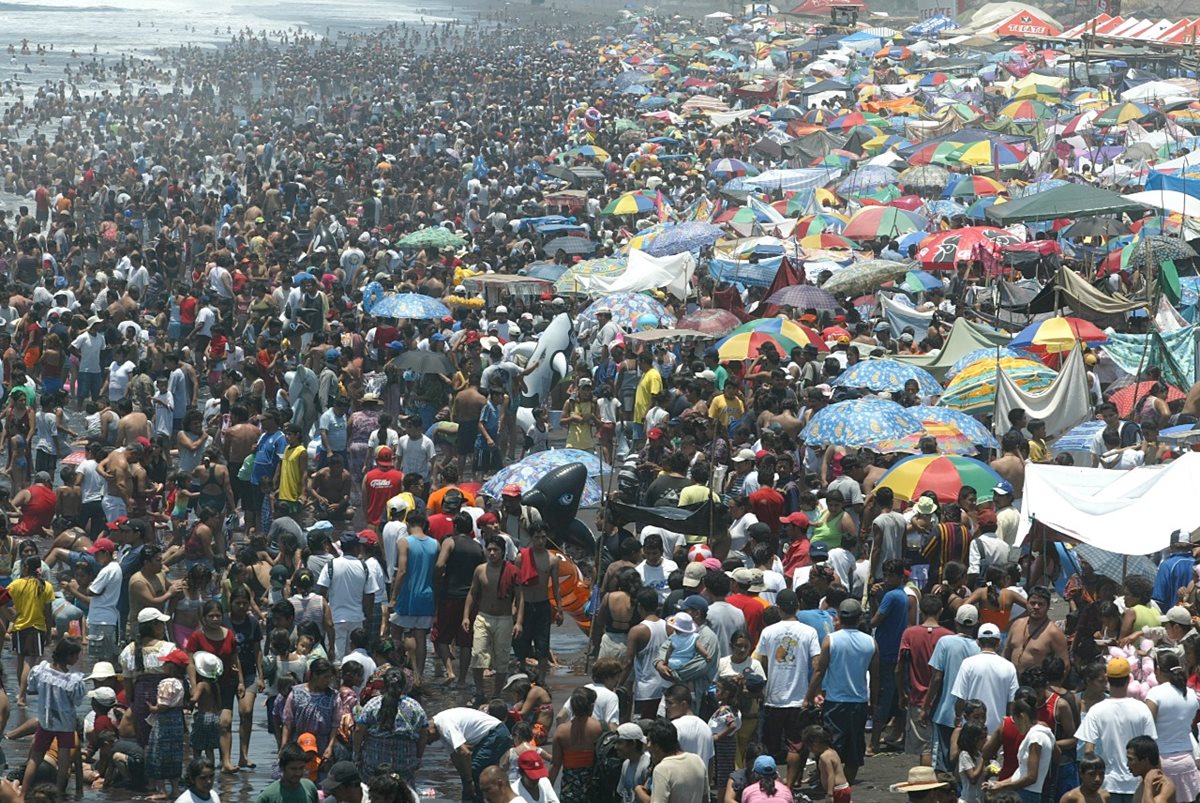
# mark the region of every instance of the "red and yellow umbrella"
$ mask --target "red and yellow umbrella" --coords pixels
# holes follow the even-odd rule
[[[1106,343],[1108,339],[1107,335],[1093,324],[1080,318],[1070,317],[1056,317],[1031,324],[1016,335],[1009,344],[1010,347],[1022,349],[1039,354],[1058,354],[1072,350],[1077,342],[1091,346]]]
[[[839,250],[860,250],[862,246],[834,233],[827,232],[805,236],[798,241],[801,247],[806,249]]]
[[[719,361],[756,359],[760,355],[761,349],[768,344],[773,347],[780,357],[789,355],[792,349],[804,345],[781,335],[760,331],[750,331],[730,335],[717,343]]]
[[[978,450],[969,437],[956,426],[952,424],[929,420],[922,422],[922,431],[914,432],[902,438],[883,441],[879,444],[878,451],[885,453],[920,453],[920,441],[928,435],[936,439],[939,454],[956,455],[972,455]]]
[[[985,463],[970,457],[938,455],[918,455],[901,460],[883,475],[876,487],[889,487],[898,499],[914,500],[927,491],[933,491],[942,503],[955,502],[961,489],[966,485],[975,489],[978,503],[992,500],[992,489],[1003,480],[1001,476]]]

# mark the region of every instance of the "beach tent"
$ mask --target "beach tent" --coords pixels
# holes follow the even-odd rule
[[[1019,222],[1047,221],[1065,218],[1128,213],[1139,215],[1147,208],[1144,204],[1129,200],[1127,196],[1087,185],[1066,184],[1061,186],[1002,204],[989,207],[985,213],[989,220],[1004,227]]]
[[[944,379],[946,373],[959,359],[973,351],[1006,345],[1011,338],[1007,334],[980,325],[974,324],[961,317],[956,319],[942,349],[935,355],[897,355],[889,358],[921,367],[933,374],[939,381]]]
[[[1090,417],[1092,413],[1085,367],[1081,350],[1076,346],[1064,362],[1062,370],[1049,387],[1039,392],[1026,392],[1019,387],[1002,371],[998,372],[993,419],[993,427],[999,436],[1009,428],[1008,414],[1012,409],[1026,409],[1030,419],[1046,422],[1046,436],[1054,437],[1068,431]]]
[[[629,252],[627,265],[623,273],[580,275],[577,280],[590,295],[609,295],[617,293],[636,293],[657,289],[661,289],[680,299],[686,299],[688,285],[695,271],[697,259],[688,251],[670,256],[654,257],[641,250],[634,249]]]
[[[1187,452],[1171,463],[1126,471],[1032,463],[1026,465],[1025,482],[1016,545],[1022,544],[1035,522],[1051,529],[1070,539],[1121,555],[1150,555],[1167,548],[1171,533],[1178,529],[1189,533],[1200,527],[1200,507],[1180,504],[1180,500],[1188,499],[1200,481],[1200,453]]]
[[[1167,333],[1153,332],[1144,335],[1116,333],[1110,334],[1108,343],[1103,347],[1105,355],[1119,368],[1127,374],[1133,375],[1152,367],[1161,369],[1163,381],[1178,387],[1189,387],[1196,382],[1196,326],[1187,326]]]

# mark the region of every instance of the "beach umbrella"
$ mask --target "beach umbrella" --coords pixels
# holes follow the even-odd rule
[[[439,300],[417,293],[401,293],[386,295],[372,306],[369,314],[377,318],[418,319],[440,319],[451,314],[450,309]]]
[[[466,241],[443,226],[431,226],[408,234],[401,238],[396,244],[402,247],[415,248],[427,248],[431,247],[440,249],[465,247]]]
[[[785,287],[777,291],[767,298],[766,303],[782,306],[788,306],[802,310],[812,309],[821,310],[837,310],[841,308],[834,296],[824,289],[808,284],[798,284]]]
[[[1094,119],[1094,125],[1098,127],[1110,127],[1122,125],[1129,122],[1142,120],[1154,113],[1155,109],[1145,104],[1130,102],[1122,102],[1107,108]]]
[[[897,499],[915,500],[928,491],[934,491],[941,503],[955,502],[961,489],[965,486],[975,489],[978,503],[991,502],[993,488],[1004,479],[985,462],[968,457],[943,455],[916,455],[899,461],[881,477],[876,486],[890,488]]]
[[[838,190],[843,193],[866,191],[894,184],[897,180],[898,174],[895,170],[886,167],[871,165],[866,165],[855,170],[839,183]]]
[[[1142,270],[1148,264],[1159,265],[1166,261],[1181,261],[1191,259],[1197,256],[1195,250],[1182,239],[1157,235],[1149,235],[1144,237],[1140,237],[1126,245],[1119,252],[1115,252],[1105,259],[1103,267],[1110,269]]]
[[[645,190],[637,190],[624,193],[612,201],[601,211],[601,215],[635,215],[646,214],[657,209],[658,205],[658,194]]]
[[[931,164],[921,164],[907,169],[898,174],[898,180],[904,186],[912,190],[935,190],[940,192],[948,183],[950,179],[950,172],[943,167]]]
[[[841,214],[825,212],[801,217],[792,232],[793,236],[800,238],[825,233],[841,234],[845,229],[848,219]]]
[[[832,381],[830,385],[853,388],[863,388],[874,391],[902,392],[909,381],[917,381],[920,394],[927,396],[939,396],[943,391],[941,384],[927,371],[912,364],[886,359],[868,359],[849,366]]]
[[[872,292],[885,282],[893,281],[904,276],[913,264],[879,259],[872,259],[855,263],[836,272],[822,287],[830,293],[848,295],[863,292]]]
[[[595,310],[605,305],[611,309],[613,322],[623,329],[630,330],[662,328],[669,328],[676,325],[676,318],[659,302],[647,295],[632,293],[616,293],[598,299],[581,312],[576,319],[577,328],[581,330],[597,330]]]
[[[926,229],[927,221],[918,214],[891,207],[872,206],[863,208],[852,216],[843,233],[845,237],[858,240],[869,240],[884,237],[894,237],[908,232]]]
[[[875,135],[880,134],[882,129],[887,127],[887,120],[877,114],[866,112],[854,111],[838,116],[828,124],[828,129],[844,131],[859,126],[870,126],[876,129]]]
[[[1006,186],[996,180],[983,176],[966,176],[954,185],[950,193],[951,198],[972,199],[981,197],[1001,195],[1007,192]]]
[[[758,170],[750,164],[734,158],[723,158],[710,163],[707,167],[707,172],[715,178],[723,180],[749,175],[753,176],[758,174]]]
[[[611,158],[609,152],[602,148],[592,145],[581,145],[564,152],[563,157],[580,157],[594,160],[602,162],[608,162]]]
[[[875,447],[876,451],[887,454],[894,453],[919,453],[921,449],[921,440],[926,437],[933,437],[937,442],[938,454],[949,455],[969,455],[977,453],[978,449],[959,428],[951,424],[945,424],[930,420],[922,422],[922,430],[911,433],[902,438],[884,441]]]
[[[701,309],[681,317],[677,324],[679,329],[693,330],[717,337],[721,337],[727,334],[741,323],[741,319],[732,312],[722,309]]]
[[[919,405],[908,409],[925,424],[932,422],[951,425],[955,427],[965,435],[977,446],[994,449],[999,447],[999,441],[990,430],[976,419],[970,415],[948,407],[942,406]]]
[[[1088,217],[1076,221],[1059,232],[1059,236],[1071,239],[1079,239],[1087,237],[1120,237],[1131,233],[1129,226],[1119,219],[1108,217]]]
[[[1106,398],[1115,405],[1121,418],[1130,418],[1150,394],[1151,389],[1157,384],[1153,381],[1144,381],[1124,386]],[[1174,386],[1167,385],[1166,402],[1179,401],[1186,399],[1186,394]]]
[[[1105,427],[1105,423],[1098,419],[1090,419],[1072,428],[1054,440],[1051,444],[1051,451],[1056,454],[1066,452],[1078,452],[1087,453],[1091,451],[1095,438]]]
[[[561,294],[576,294],[585,295],[587,291],[583,284],[578,281],[579,277],[588,276],[609,276],[623,273],[627,266],[627,258],[618,256],[607,256],[576,263],[563,272],[555,282],[555,292]]]
[[[411,371],[420,375],[439,373],[449,376],[453,374],[455,369],[447,354],[443,352],[435,352],[416,349],[403,352],[397,356],[393,362],[396,367],[402,370]]]
[[[668,256],[704,248],[711,246],[724,235],[724,228],[705,221],[686,221],[680,223],[664,225],[660,230],[649,236],[640,244],[635,246],[653,256]]]
[[[756,359],[765,345],[771,345],[780,357],[786,357],[793,348],[802,347],[802,344],[778,334],[769,332],[749,331],[748,332],[732,333],[716,343],[719,361]]]
[[[912,58],[914,52],[907,47],[899,46],[889,46],[883,48],[874,54],[873,58],[878,59],[886,59],[900,61]]]
[[[1070,137],[1085,133],[1094,127],[1095,120],[1099,115],[1099,111],[1093,109],[1082,112],[1073,117],[1064,124],[1060,132],[1060,136],[1065,137]]]
[[[920,270],[911,270],[906,273],[903,281],[899,286],[906,291],[914,294],[918,293],[927,292],[936,289],[943,289],[943,284],[941,280],[926,271]]]
[[[966,215],[966,208],[954,200],[944,199],[926,201],[920,210],[922,215],[932,220],[938,217],[950,219]]]
[[[1071,351],[1077,342],[1090,346],[1103,344],[1109,341],[1107,335],[1093,324],[1082,319],[1068,316],[1051,318],[1033,323],[1021,330],[1010,342],[1012,348],[1021,348],[1036,354],[1054,354]]]
[[[815,330],[791,320],[776,316],[776,317],[753,320],[742,324],[732,330],[730,336],[739,334],[761,332],[781,336],[796,343],[801,346],[814,345],[821,351],[828,351],[824,339]]]
[[[1036,123],[1055,116],[1055,111],[1046,104],[1040,101],[1031,99],[1020,99],[1009,103],[1000,110],[998,116],[1007,118],[1018,123]]]
[[[1001,371],[1020,388],[1029,393],[1036,393],[1050,386],[1057,374],[1054,370],[1035,360],[1015,358],[990,358],[975,362],[960,371],[948,384],[938,404],[972,414],[991,413],[994,407],[997,377],[997,372]]]
[[[993,196],[980,198],[976,200],[964,211],[963,216],[970,220],[977,221],[981,221],[986,220],[986,209],[997,203],[1002,203],[1007,199]]]
[[[1016,166],[1025,160],[1028,155],[1024,150],[1017,146],[1009,143],[982,140],[977,142],[959,146],[952,158],[962,165],[991,168]]]
[[[908,410],[895,402],[876,398],[863,398],[838,402],[827,406],[813,415],[800,436],[808,445],[837,445],[857,448],[868,447],[886,440],[900,438],[920,428],[922,422]]]
[[[832,233],[823,233],[806,236],[798,240],[799,245],[804,249],[813,250],[859,250],[864,247],[848,240],[840,235]]]
[[[954,362],[944,375],[944,381],[948,381],[969,365],[982,360],[1009,357],[1023,359],[1037,359],[1034,355],[1027,351],[1009,346],[998,346],[1000,347],[985,348],[973,350],[964,355]]]
[[[589,469],[580,504],[581,507],[599,507],[603,497],[601,486],[597,478],[611,471],[611,467],[604,463],[595,454],[576,449],[554,449],[529,455],[520,461],[504,467],[482,486],[480,494],[496,500],[501,498],[504,487],[511,484],[519,485],[523,494],[533,489],[536,484],[551,471],[563,465],[582,463]]]
[[[979,259],[982,254],[995,254],[1002,246],[1020,243],[1021,239],[1007,230],[985,226],[977,226],[950,230],[931,234],[922,241],[917,254],[917,258],[925,269],[953,270],[959,261],[968,261]]]
[[[932,165],[957,165],[957,155],[963,143],[951,141],[925,143],[908,156],[907,161],[910,165],[917,166]]]

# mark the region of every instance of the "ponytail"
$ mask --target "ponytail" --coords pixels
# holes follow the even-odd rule
[[[776,777],[764,777],[759,779],[759,786],[762,792],[768,797],[773,797],[776,792]]]
[[[1187,697],[1187,674],[1177,654],[1168,650],[1162,650],[1157,653],[1156,658],[1158,669],[1168,677],[1169,684],[1179,692],[1183,697]]]

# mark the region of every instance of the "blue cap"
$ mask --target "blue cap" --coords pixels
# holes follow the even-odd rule
[[[773,777],[777,775],[777,767],[775,759],[769,755],[760,755],[755,760],[753,767],[753,771],[757,775],[769,777]]]
[[[1014,495],[1014,489],[1011,483],[1006,480],[1002,480],[994,486],[992,490],[993,494]]]
[[[392,350],[403,350],[405,346],[404,342],[399,340],[395,340],[388,343],[387,347]]]
[[[881,321],[875,325],[874,330],[876,332],[881,332],[890,331],[891,328],[889,323],[885,321]]]
[[[340,359],[341,353],[340,349],[336,348],[332,348],[327,350],[325,355],[325,359],[331,362],[336,361]]]
[[[698,611],[707,614],[709,607],[708,601],[702,596],[698,594],[692,594],[682,600],[679,605],[680,610],[689,611]]]
[[[809,559],[820,558],[824,559],[828,557],[829,548],[827,543],[820,541],[811,541],[809,549]]]
[[[443,342],[447,341],[447,337],[439,332],[434,334],[430,338],[431,341],[439,342]]]

